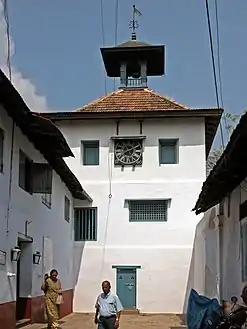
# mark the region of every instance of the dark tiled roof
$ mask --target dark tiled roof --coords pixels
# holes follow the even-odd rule
[[[58,128],[54,125],[50,119],[44,117],[40,114],[31,112],[20,95],[0,69],[0,102],[3,106],[9,115],[20,129],[24,135],[28,138],[30,142],[34,144],[35,148],[40,151],[48,162],[61,178],[75,198],[92,200],[83,189],[81,185],[69,168],[63,159],[63,157],[74,156],[64,137]]]
[[[154,91],[147,88],[143,89],[134,89],[131,88],[127,89],[120,89],[111,93],[84,106],[76,110],[80,112],[107,112],[128,111],[133,112],[144,111],[177,110],[188,110],[189,108],[174,101],[165,96],[160,95]]]

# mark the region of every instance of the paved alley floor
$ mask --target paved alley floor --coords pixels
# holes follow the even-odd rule
[[[172,315],[141,315],[143,314],[137,315],[121,315],[120,328],[122,329],[126,328],[127,329],[151,329],[149,328],[156,329],[168,329],[172,326],[180,326],[180,320],[178,316]],[[80,314],[76,313],[64,318],[61,321],[60,327],[63,329],[96,329],[94,322],[94,314]],[[24,327],[26,329],[45,329],[47,325],[41,324],[35,324]]]

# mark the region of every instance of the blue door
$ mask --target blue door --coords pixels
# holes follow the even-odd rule
[[[124,308],[127,309],[136,308],[136,269],[117,269],[117,294],[119,297]]]

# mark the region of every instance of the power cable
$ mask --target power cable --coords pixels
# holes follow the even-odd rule
[[[213,75],[214,80],[215,92],[216,100],[218,109],[220,109],[219,96],[217,80],[215,64],[214,52],[213,45],[213,41],[212,34],[210,17],[209,10],[208,0],[205,0],[206,8],[207,19],[209,36],[210,42],[211,57],[212,61]],[[224,138],[222,124],[220,120],[220,130],[222,147],[224,150]]]
[[[104,20],[104,9],[103,0],[101,0],[100,3],[100,8],[101,22],[101,26],[102,38],[102,42],[104,48],[105,46],[105,37]],[[107,93],[107,84],[106,75],[104,72],[104,84],[105,96]]]
[[[217,61],[218,71],[219,87],[220,99],[221,103],[221,107],[224,108],[223,95],[223,90],[221,73],[221,69],[220,52],[220,43],[219,24],[218,8],[218,4],[217,0],[215,0],[215,10],[216,28],[216,34],[217,52]],[[228,141],[229,139],[229,132],[227,128],[227,120],[225,115],[223,115],[224,125],[225,125],[225,129],[227,136]]]
[[[13,119],[12,124],[11,140],[10,159],[10,170],[8,188],[8,198],[6,214],[6,235],[8,238],[9,232],[9,223],[11,206],[12,192],[13,167],[14,148],[15,128],[15,123]],[[10,29],[9,18],[8,5],[7,0],[1,0],[3,7],[4,17],[6,25],[7,43],[7,65],[9,73],[9,80],[12,81],[11,57],[11,50]]]
[[[119,0],[116,0],[115,13],[115,33],[114,42],[116,48],[118,37],[118,20],[119,4]],[[115,90],[116,86],[116,78],[114,78],[114,86],[113,90]]]

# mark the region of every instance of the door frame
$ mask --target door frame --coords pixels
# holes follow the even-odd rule
[[[115,283],[116,289],[117,291],[118,279],[118,270],[133,270],[134,273],[135,271],[135,299],[134,301],[135,305],[133,309],[136,309],[137,307],[137,275],[137,269],[141,269],[141,266],[139,265],[112,265],[112,269],[116,269],[116,279]]]
[[[20,257],[17,263],[16,282],[16,308],[15,313],[16,321],[21,320],[24,318],[19,314],[25,313],[25,318],[29,318],[31,317],[31,313],[29,305],[29,298],[27,297],[20,297],[20,287],[21,283],[20,276],[20,272],[21,254]],[[17,242],[17,244],[21,250],[24,249],[22,245],[27,244],[32,244],[33,242],[33,238],[20,233],[18,233]]]

